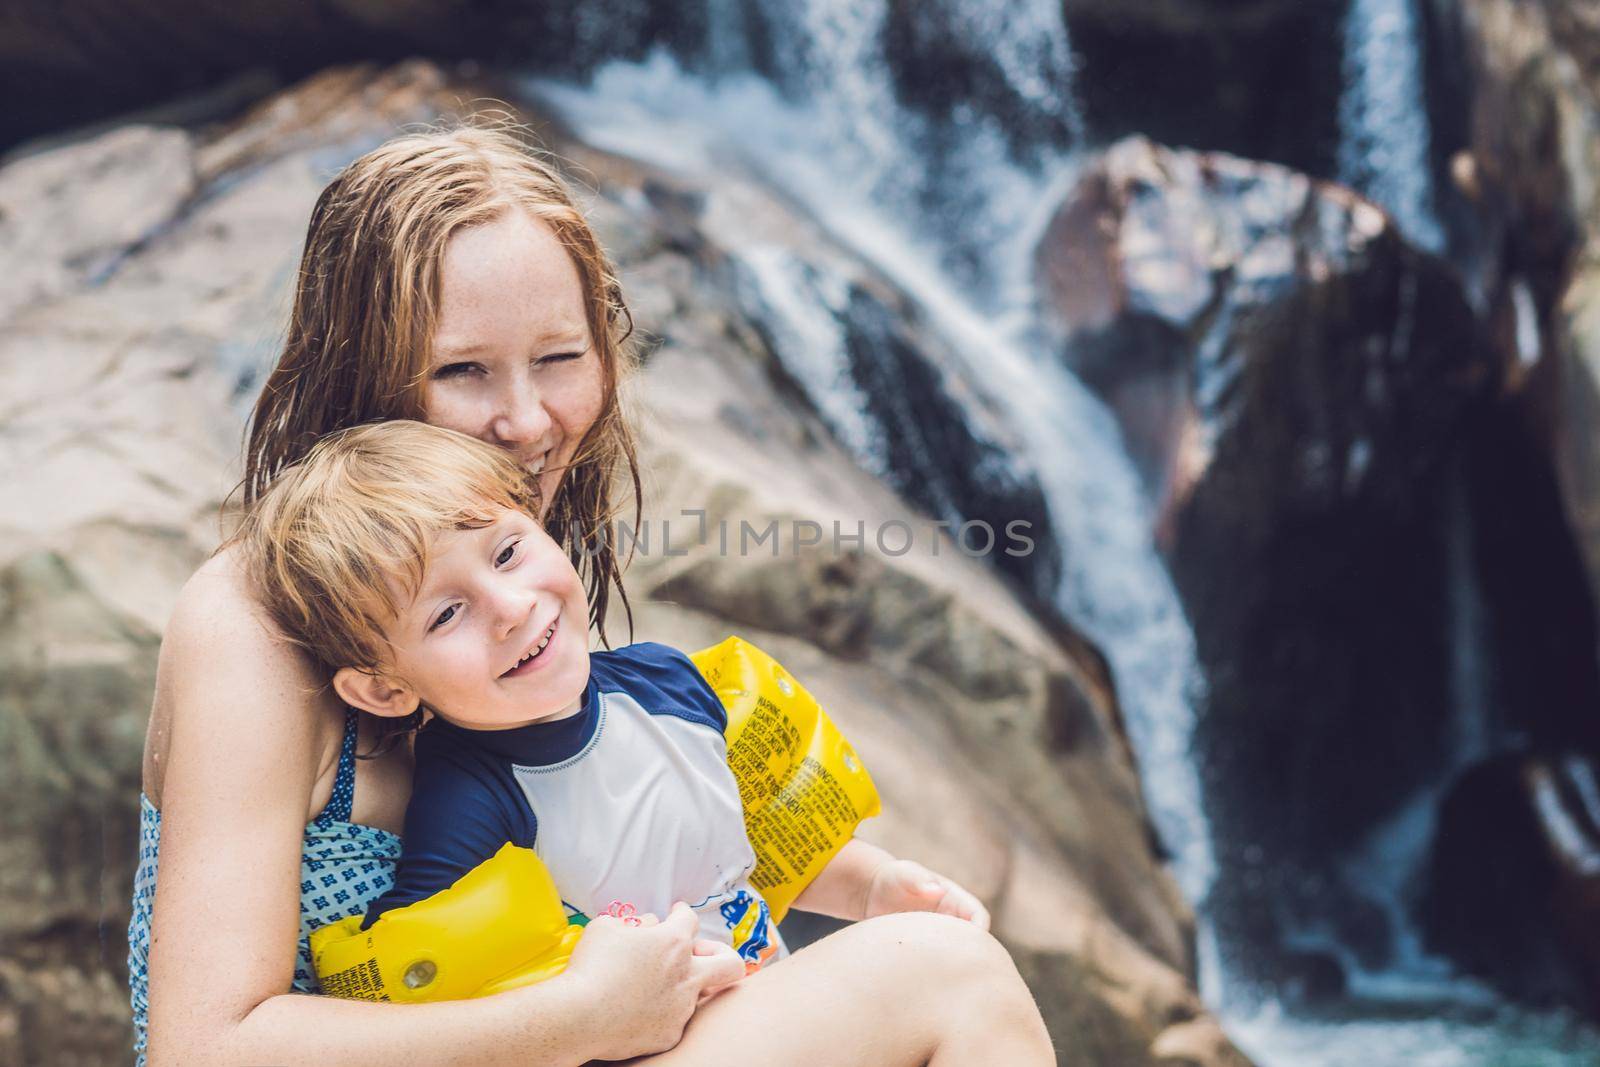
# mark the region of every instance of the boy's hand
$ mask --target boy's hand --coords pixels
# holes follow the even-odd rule
[[[990,914],[977,898],[958,884],[914,861],[891,858],[879,865],[868,884],[865,897],[864,917],[869,918],[898,912],[927,911],[951,915],[971,922],[987,931],[990,925]]]

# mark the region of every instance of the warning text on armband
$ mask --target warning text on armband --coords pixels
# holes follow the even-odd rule
[[[321,978],[321,984],[326,995],[340,998],[389,1002],[376,959],[369,959],[360,964]]]
[[[800,731],[771,701],[763,697],[758,699],[757,707],[750,715],[729,754],[729,763],[740,785],[742,802],[747,812],[754,811],[776,796],[782,786],[779,773],[787,771],[797,757],[801,739]]]
[[[804,875],[819,856],[829,856],[847,840],[860,816],[836,778],[814,758],[807,757],[776,797],[747,816],[747,832],[759,860],[751,877],[753,886],[762,891]]]
[[[739,783],[746,813],[746,829],[758,860],[749,882],[763,891],[804,876],[819,856],[829,856],[849,838],[861,816],[834,775],[813,756],[794,764],[800,750],[800,730],[770,701],[762,696],[728,758]]]

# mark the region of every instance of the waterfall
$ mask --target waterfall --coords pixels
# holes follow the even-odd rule
[[[1405,939],[1398,970],[1363,970],[1345,954],[1355,999],[1320,1018],[1293,1015],[1277,998],[1233,997],[1227,960],[1204,906],[1217,870],[1191,740],[1200,689],[1194,639],[1169,577],[1151,545],[1149,508],[1112,416],[1035,334],[1031,251],[1075,174],[1084,123],[1073,90],[1073,60],[1059,0],[935,0],[919,5],[891,5],[885,0],[706,0],[707,32],[702,52],[604,65],[585,86],[535,79],[528,87],[590,145],[693,176],[709,193],[701,224],[732,261],[739,298],[838,440],[868,472],[889,476],[885,433],[849,366],[849,264],[821,246],[829,242],[888,278],[905,293],[1011,433],[1012,461],[1041,485],[1063,564],[1054,602],[1108,655],[1151,812],[1183,892],[1196,906],[1201,990],[1245,1052],[1266,1065],[1412,1062],[1443,1066],[1525,1062],[1570,1045],[1553,1022],[1488,1018],[1499,1006],[1453,983]],[[1409,0],[1353,0],[1345,25],[1347,88],[1341,109],[1343,176],[1389,209],[1412,239],[1435,249],[1444,243],[1433,209],[1415,13]],[[920,100],[888,50],[930,28],[983,60],[989,91],[964,101]],[[1385,907],[1395,919],[1432,809],[1419,800],[1353,851],[1345,874],[1387,893]],[[753,177],[793,201],[829,239],[814,246],[759,233],[720,191]],[[1470,651],[1482,628],[1481,607],[1469,582],[1470,542],[1451,541],[1452,571],[1462,578],[1453,607],[1462,658],[1455,675],[1465,697],[1482,690]],[[1481,741],[1470,729],[1457,739],[1465,752]]]
[[[778,86],[747,71],[695,78],[666,56],[604,68],[587,90],[540,81],[535,87],[591,144],[663,165],[704,174],[733,158],[806,206],[824,230],[911,295],[1020,438],[1017,458],[1042,484],[1064,565],[1056,602],[1106,653],[1113,668],[1153,819],[1188,899],[1203,899],[1214,871],[1198,776],[1189,750],[1198,675],[1192,637],[1174,589],[1151,544],[1148,506],[1112,416],[1043,344],[1029,339],[1030,252],[1074,170],[1069,146],[1045,146],[1020,163],[994,121],[955,116],[964,146],[963,194],[977,198],[966,229],[939,224],[944,201],[919,156],[938,120],[903,109],[892,90],[881,49],[886,7],[817,0],[784,8],[793,32],[774,47],[785,59]],[[841,390],[840,312],[826,263],[799,264],[787,253],[730,230],[724,242],[744,268],[786,367],[800,379],[824,418],[867,470],[881,471],[882,456],[849,383]],[[1029,64],[1043,61],[1063,79],[1070,75],[1069,48],[1058,4],[1011,0],[1005,20],[975,0],[964,0],[949,11],[956,24],[971,33],[1009,31],[1001,66],[1018,96],[1058,111],[1072,128],[1082,128],[1068,81],[1042,79]],[[954,249],[989,282],[976,288],[949,267]]]
[[[1436,214],[1429,148],[1430,131],[1423,89],[1423,65],[1415,0],[1351,0],[1344,24],[1344,89],[1340,104],[1339,179],[1385,207],[1408,238],[1430,252],[1442,252],[1446,240]]]

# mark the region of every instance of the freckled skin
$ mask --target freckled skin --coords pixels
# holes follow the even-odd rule
[[[588,682],[587,603],[583,586],[568,557],[530,516],[506,510],[485,529],[447,532],[435,540],[422,590],[386,633],[395,648],[395,680],[448,721],[473,729],[504,729],[574,715]],[[554,624],[555,632],[541,653],[509,675]]]
[[[540,486],[546,501],[552,498],[582,438],[600,414],[603,401],[602,368],[586,319],[583,291],[575,264],[549,227],[513,207],[491,222],[459,231],[449,240],[441,264],[440,309],[424,397],[427,422],[465,433],[504,448],[530,467],[542,467]]]

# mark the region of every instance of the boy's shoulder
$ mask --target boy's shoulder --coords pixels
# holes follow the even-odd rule
[[[597,678],[611,673],[632,674],[671,674],[679,672],[699,674],[687,654],[674,647],[656,642],[644,641],[610,649],[591,652],[591,666]]]
[[[490,736],[460,729],[436,719],[419,731],[414,740],[414,763],[413,798],[423,792],[453,793],[465,788],[488,787],[494,792],[505,792],[514,788],[506,757],[483,739]]]
[[[591,675],[600,692],[626,694],[650,714],[675,716],[705,725],[721,732],[726,728],[726,714],[720,701],[688,656],[677,648],[653,642],[640,642],[616,649],[591,653]]]

